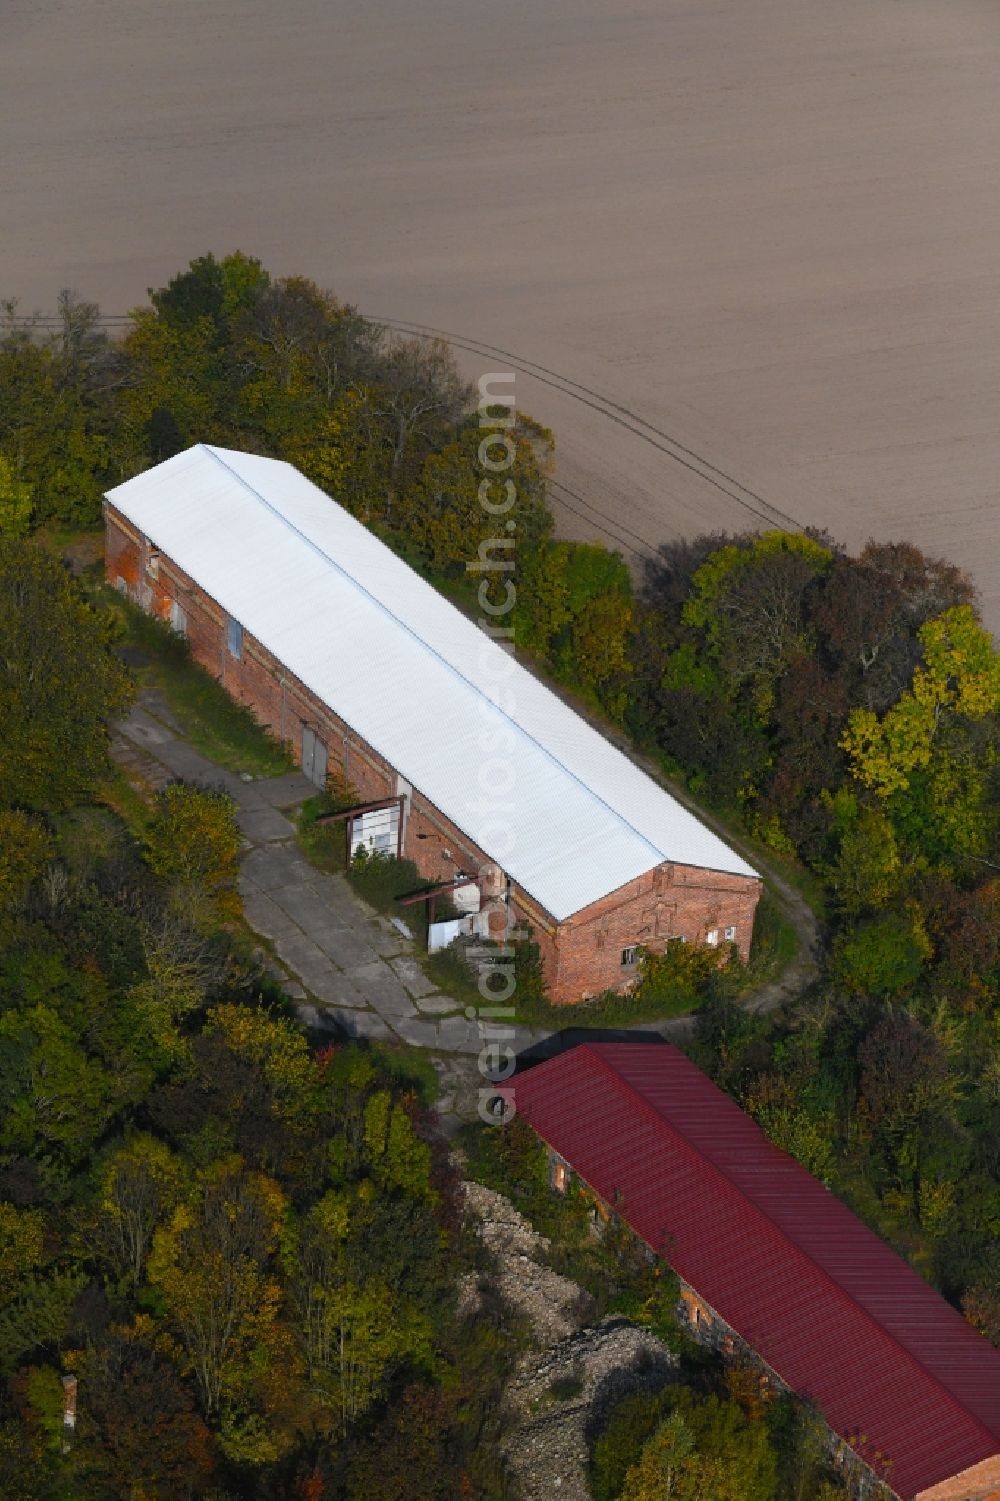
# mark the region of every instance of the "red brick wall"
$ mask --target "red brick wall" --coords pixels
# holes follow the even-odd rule
[[[635,983],[636,969],[622,966],[622,950],[631,945],[661,948],[669,936],[682,936],[691,943],[703,941],[707,930],[717,927],[721,944],[726,926],[736,926],[739,952],[747,957],[760,884],[753,879],[667,864],[641,877],[560,924],[518,887],[511,887],[514,920],[529,925],[538,944],[550,995],[557,1004],[572,1003],[608,989],[628,989]],[[169,620],[174,600],[185,609],[191,654],[283,741],[289,744],[296,761],[301,762],[303,725],[310,725],[327,747],[329,771],[341,771],[366,802],[398,794],[397,772],[246,631],[240,660],[228,654],[226,613],[168,558],[159,555],[152,578],[149,564],[156,551],[110,506],[106,506],[106,576],[112,585],[124,578],[130,596],[162,619]],[[473,873],[492,863],[489,854],[476,847],[437,807],[413,791],[406,821],[404,850],[426,879],[451,880],[458,869]]]
[[[1000,1453],[952,1478],[919,1493],[913,1501],[1000,1501]]]
[[[637,945],[660,951],[669,937],[683,937],[688,943],[702,943],[711,929],[717,930],[720,945],[725,945],[725,929],[736,927],[735,941],[742,958],[748,958],[755,911],[762,886],[757,879],[665,863],[560,924],[555,977],[549,984],[556,1002],[571,1001],[609,989],[626,989],[636,981],[637,970],[622,965],[623,949]]]

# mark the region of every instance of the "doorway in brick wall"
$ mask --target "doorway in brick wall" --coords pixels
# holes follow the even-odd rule
[[[302,772],[317,788],[324,789],[326,785],[328,758],[327,746],[310,726],[303,726],[302,737]]]

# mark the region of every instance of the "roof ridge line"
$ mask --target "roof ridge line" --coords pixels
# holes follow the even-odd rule
[[[220,451],[205,443],[198,443],[197,447],[204,449],[209,454],[285,526],[303,541],[306,545],[334,568],[360,592],[366,596],[374,605],[393,620],[426,650],[432,654],[445,668],[461,681],[465,683],[482,699],[490,704],[503,719],[534,745],[552,762],[574,781],[597,803],[606,808],[611,815],[632,832],[658,857],[658,862],[672,862],[672,857],[661,850],[645,835],[595,791],[592,787],[555,755],[532,734],[514,719],[476,683],[470,679],[449,661],[432,645],[373,594],[327,552],[312,540],[297,526],[286,517],[251,484],[220,456]],[[664,789],[659,787],[660,792],[668,798],[672,795]],[[375,541],[386,547],[373,533],[369,533]],[[485,641],[490,641],[485,632],[479,632]],[[331,497],[326,497],[331,504],[340,505]],[[429,590],[434,588],[425,580],[421,580]],[[498,651],[504,650],[491,641],[490,644]],[[686,807],[684,810],[690,817],[695,818]],[[679,807],[684,807],[675,799],[671,799]],[[515,666],[521,667],[515,656]],[[397,557],[387,548],[392,557]],[[461,612],[455,611],[464,620]],[[539,687],[545,688],[544,684],[539,683]],[[264,454],[254,456],[264,458]],[[345,507],[340,507],[349,515]],[[410,570],[419,578],[415,570]],[[287,462],[279,460],[270,462]],[[641,768],[635,768],[641,772]]]
[[[744,1199],[765,1222],[772,1232],[812,1266],[831,1286],[839,1298],[854,1308],[899,1349],[909,1362],[919,1370],[943,1392],[951,1404],[958,1408],[1000,1451],[1000,1435],[989,1428],[973,1413],[969,1410],[955,1393],[887,1328],[862,1304],[837,1281],[814,1257],[787,1234],[757,1203],[749,1194],[742,1189],[678,1127],[663,1115],[597,1051],[598,1044],[585,1043],[580,1045],[601,1067],[608,1075],[641,1104],[646,1113],[653,1116],[658,1123],[665,1124],[734,1192]],[[839,1204],[873,1235],[876,1234],[836,1196],[831,1196]],[[680,1049],[674,1048],[675,1052],[693,1068],[697,1068]],[[720,1090],[726,1100],[736,1108],[741,1109],[725,1092]],[[901,1263],[919,1277],[910,1264],[899,1257]],[[782,1151],[765,1137],[769,1147],[778,1152]],[[876,1237],[893,1255],[897,1255],[881,1238]],[[929,1284],[923,1283],[931,1293],[937,1292]],[[757,1122],[752,1122],[757,1130],[764,1134]],[[650,1248],[661,1255],[665,1254],[654,1246]],[[639,1046],[636,1044],[619,1044],[623,1046]],[[801,1164],[797,1164],[804,1172],[808,1172]],[[708,1081],[718,1089],[713,1080]],[[942,1298],[948,1308],[952,1307]],[[789,1153],[782,1154],[791,1157]]]

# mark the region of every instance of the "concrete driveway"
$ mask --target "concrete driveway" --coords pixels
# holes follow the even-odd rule
[[[481,1078],[476,1061],[483,1045],[478,1025],[454,998],[436,988],[420,962],[416,944],[359,897],[345,877],[319,870],[302,855],[295,841],[294,811],[316,790],[300,772],[246,781],[205,758],[188,744],[167,705],[157,693],[144,689],[127,719],[117,729],[112,747],[115,758],[134,782],[158,789],[177,777],[223,788],[232,795],[246,843],[238,881],[247,925],[260,938],[266,965],[295,1004],[301,1020],[314,1031],[406,1044],[428,1050],[441,1079],[440,1114],[473,1115]],[[518,1050],[540,1043],[548,1034],[520,1028],[512,1045]]]

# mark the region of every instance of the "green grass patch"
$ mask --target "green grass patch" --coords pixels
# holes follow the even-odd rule
[[[141,838],[145,833],[151,814],[150,803],[137,788],[133,786],[122,768],[112,762],[108,773],[96,791],[96,797],[99,803],[119,818],[137,838]]]
[[[382,1043],[374,1042],[368,1045],[380,1073],[386,1074],[399,1086],[414,1093],[423,1107],[431,1108],[437,1098],[440,1087],[437,1073],[425,1051],[400,1044],[390,1046]]]
[[[402,906],[397,898],[432,890],[436,883],[427,881],[413,861],[406,859],[400,860],[376,851],[360,849],[355,855],[347,874],[352,885],[361,897],[380,912],[401,918],[413,934],[418,944],[426,951],[428,931],[426,902],[421,901]],[[459,914],[446,897],[438,897],[435,907],[435,921],[445,921]]]
[[[343,873],[345,868],[345,825],[343,821],[328,825],[320,825],[318,820],[324,816],[356,805],[361,800],[355,790],[346,784],[340,784],[331,776],[324,792],[317,793],[302,804],[297,816],[298,838],[301,849],[308,859],[319,868],[332,873]]]
[[[455,999],[456,1003],[463,1007],[478,1008],[487,1004],[479,990],[477,976],[467,959],[462,945],[454,944],[433,954],[428,954],[423,960],[423,967],[430,980],[441,990]]]
[[[588,1000],[568,1005],[554,1005],[542,997],[531,996],[522,1000],[516,993],[514,998],[518,1022],[534,1028],[557,1030],[568,1028],[611,1029],[687,1015],[699,1008],[702,997],[680,993],[668,1000],[644,1001],[638,992],[624,995],[609,991]]]
[[[737,998],[778,979],[797,955],[799,946],[797,932],[785,915],[779,901],[765,884],[756,912],[749,964],[733,966],[731,971],[724,970],[719,973],[723,983],[729,982],[729,993]]]
[[[116,612],[123,625],[122,643],[142,658],[133,669],[142,685],[159,690],[183,733],[196,750],[229,772],[264,777],[275,776],[295,768],[289,750],[265,727],[259,723],[250,707],[237,703],[209,672],[193,660],[187,641],[161,622],[109,590],[103,591],[106,607]]]

